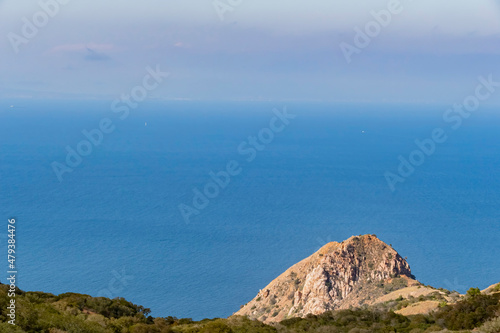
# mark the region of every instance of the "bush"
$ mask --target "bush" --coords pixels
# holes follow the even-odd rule
[[[22,333],[27,332],[23,330],[18,326],[14,326],[5,322],[0,322],[0,333]]]
[[[230,327],[223,321],[225,320],[217,319],[219,320],[212,321],[205,325],[200,331],[202,333],[232,333],[232,331]]]
[[[382,285],[384,288],[384,292],[387,293],[404,288],[408,286],[407,280],[403,278],[393,278],[390,284]]]
[[[189,318],[179,319],[175,317],[155,318],[148,316],[149,309],[134,304],[122,299],[95,298],[87,295],[69,293],[56,296],[45,293],[25,293],[20,291],[16,297],[17,313],[16,322],[19,326],[13,327],[5,322],[7,298],[5,286],[0,284],[0,333],[47,332],[51,333],[74,332],[99,333],[275,333],[337,333],[362,332],[385,333],[391,332],[408,333],[437,332],[444,329],[457,330],[477,330],[484,333],[500,333],[500,327],[500,292],[489,295],[483,295],[475,288],[469,289],[468,296],[454,304],[448,305],[441,301],[439,310],[429,315],[418,315],[406,317],[387,310],[388,308],[405,307],[418,299],[409,295],[408,300],[401,297],[394,301],[388,302],[377,308],[367,307],[356,309],[331,311],[318,315],[308,315],[304,318],[291,318],[282,321],[274,327],[242,316],[236,316],[225,319],[205,319],[197,322]],[[279,315],[278,306],[265,308],[267,314],[260,319]],[[382,287],[400,287],[405,281],[395,278],[393,282]],[[429,295],[426,299],[432,298],[440,300],[440,295]]]
[[[500,332],[500,317],[498,317],[496,318],[484,323],[479,329],[479,332],[484,333],[496,333]]]
[[[145,324],[136,324],[131,327],[130,330],[131,333],[160,333],[161,331],[160,329],[154,326]]]
[[[471,297],[475,297],[476,296],[481,295],[481,292],[479,288],[470,288],[467,292],[467,296]]]
[[[452,306],[448,305],[440,309],[435,315],[436,319],[442,321],[446,327],[451,330],[469,330],[479,326],[485,322],[495,317],[497,311],[500,311],[499,299],[499,295],[477,295],[475,291],[473,291],[470,296]]]

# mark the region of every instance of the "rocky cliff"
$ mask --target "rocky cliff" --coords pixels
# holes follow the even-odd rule
[[[320,314],[326,311],[337,309],[344,309],[372,303],[377,298],[388,292],[419,283],[414,280],[408,263],[390,246],[381,241],[374,235],[354,236],[340,243],[332,242],[325,245],[320,250],[309,257],[292,266],[258,293],[256,297],[240,309],[235,315],[243,315],[265,322],[275,322],[292,317],[303,317],[309,314]]]

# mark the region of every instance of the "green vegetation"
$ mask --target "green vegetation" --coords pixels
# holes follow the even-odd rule
[[[491,320],[485,323],[481,326],[479,331],[482,333],[496,333],[500,332],[500,317],[498,317],[496,318]]]
[[[481,292],[479,288],[470,288],[467,292],[467,296],[471,297],[475,297],[476,296],[481,295]]]
[[[406,317],[390,312],[384,312],[365,310],[342,310],[324,313],[318,316],[309,315],[305,318],[294,318],[282,321],[277,328],[279,332],[352,332],[409,332],[413,329],[418,328],[426,328],[428,325],[427,321],[416,320],[414,323]]]
[[[8,301],[6,285],[0,285],[0,332],[12,333],[35,332],[62,333],[66,332],[105,333],[316,333],[339,332],[351,333],[362,332],[402,332],[415,333],[439,331],[446,329],[456,331],[479,328],[479,332],[494,333],[500,332],[500,293],[489,295],[478,294],[476,289],[471,289],[466,297],[454,304],[447,304],[443,301],[438,310],[428,315],[403,316],[393,312],[388,308],[397,308],[404,304],[414,302],[417,298],[411,299],[399,298],[384,307],[366,307],[355,309],[327,312],[317,316],[309,315],[305,318],[293,318],[284,320],[272,326],[244,317],[233,317],[226,319],[206,319],[199,321],[172,317],[154,318],[149,316],[150,310],[131,303],[121,298],[111,299],[71,293],[62,294],[58,296],[40,292],[24,292],[17,289],[16,300],[16,327],[7,323],[8,318],[6,310]],[[268,317],[276,317],[279,313],[276,308],[269,312]],[[440,299],[437,293],[427,296],[431,299]]]
[[[453,330],[472,329],[479,326],[489,320],[493,319],[500,311],[500,294],[488,295],[482,295],[471,288],[469,291],[471,291],[470,296],[460,301],[453,305],[447,305],[435,314],[436,320],[448,328]]]
[[[408,287],[408,283],[406,279],[397,277],[399,278],[393,278],[391,282],[391,283],[385,285],[384,288],[384,292],[387,293],[407,287]]]
[[[102,297],[96,298],[80,294],[68,293],[57,296],[51,294],[39,292],[23,292],[18,289],[16,293],[16,323],[19,328],[18,332],[49,332],[49,329],[57,328],[62,332],[120,332],[123,327],[131,327],[138,324],[154,324],[154,319],[148,316],[151,310],[133,304],[121,298],[109,299]],[[1,324],[0,332],[14,332],[12,325],[5,323],[11,318],[7,318],[7,305],[10,299],[7,295],[7,285],[0,285],[0,320]]]
[[[394,277],[389,283],[383,282],[382,281],[377,283],[377,287],[385,289],[384,290],[384,294],[387,294],[393,291],[395,291],[404,288],[408,286],[407,280],[403,278],[398,277]]]
[[[348,333],[359,332],[407,332],[411,333],[441,331],[445,329],[458,331],[463,330],[471,330],[477,327],[481,327],[481,332],[499,332],[500,320],[498,316],[500,312],[500,295],[478,295],[466,298],[452,305],[444,305],[437,311],[428,315],[416,315],[407,317],[382,309],[367,308],[354,310],[345,310],[328,312],[317,316],[310,315],[305,318],[294,318],[282,321],[277,327],[279,333],[318,332],[316,333],[331,332],[344,332]],[[401,298],[395,301],[406,302]]]

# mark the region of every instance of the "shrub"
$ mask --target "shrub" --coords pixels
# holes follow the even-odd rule
[[[219,320],[212,321],[205,325],[200,331],[200,333],[232,333],[232,332],[231,328],[221,319],[217,319]]]
[[[479,288],[470,288],[467,292],[467,296],[471,297],[475,297],[476,296],[481,295],[481,292]]]
[[[499,296],[498,294],[492,295],[484,295],[479,294],[467,298],[458,302],[452,306],[448,305],[440,309],[435,315],[436,319],[441,320],[448,329],[455,330],[469,330],[479,326],[485,322],[495,317],[497,311],[500,311]]]
[[[479,332],[484,333],[496,333],[500,332],[500,317],[498,317],[496,318],[484,323],[479,329]]]
[[[133,325],[130,329],[130,332],[133,333],[160,333],[161,331],[160,329],[154,326],[140,323],[140,324]]]

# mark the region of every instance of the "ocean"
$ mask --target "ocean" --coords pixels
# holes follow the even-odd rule
[[[0,250],[5,251],[0,282],[7,283],[7,220],[16,218],[18,286],[23,290],[55,293],[76,292],[94,296],[121,297],[151,309],[154,316],[176,316],[196,319],[230,316],[284,270],[331,241],[341,241],[355,234],[375,234],[406,257],[417,279],[425,284],[464,292],[470,287],[484,288],[500,281],[499,225],[500,217],[500,117],[496,109],[480,108],[456,130],[443,118],[447,105],[341,104],[285,102],[229,102],[151,101],[140,104],[124,119],[111,109],[111,101],[17,100],[0,103]],[[447,141],[429,145],[420,154],[415,140],[428,143],[434,129],[443,129]],[[401,169],[406,176],[399,175],[400,157],[419,164]],[[386,178],[388,172],[399,177],[392,190]],[[85,156],[68,158],[66,147]],[[81,131],[94,134],[87,138]]]

